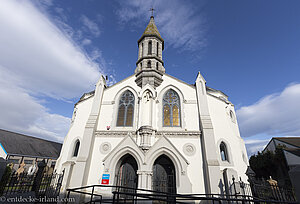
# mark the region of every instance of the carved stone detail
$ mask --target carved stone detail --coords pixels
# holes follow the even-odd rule
[[[102,154],[106,154],[110,152],[111,150],[111,144],[109,142],[105,142],[101,144],[100,147],[100,151]]]
[[[193,156],[194,155],[196,151],[196,147],[192,144],[190,143],[188,143],[184,145],[183,148],[184,153],[189,156]]]
[[[149,149],[151,145],[150,140],[152,135],[154,131],[152,127],[150,126],[143,126],[138,130],[139,136],[140,134],[141,140],[140,147],[144,150],[145,150]]]

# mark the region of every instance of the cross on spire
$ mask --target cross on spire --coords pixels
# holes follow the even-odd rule
[[[150,16],[154,16],[153,12],[154,12],[155,9],[153,7],[149,9],[149,12],[150,10],[152,15]]]

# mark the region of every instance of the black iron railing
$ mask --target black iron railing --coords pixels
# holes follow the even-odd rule
[[[156,201],[152,203],[189,203],[197,201],[209,201],[209,203],[216,203],[221,204],[226,203],[239,204],[237,203],[246,204],[267,204],[271,203],[294,204],[298,203],[295,201],[290,201],[266,199],[262,199],[252,196],[240,194],[230,195],[208,194],[173,194],[143,189],[137,189],[119,186],[103,185],[90,185],[92,186],[78,187],[80,188],[67,189],[67,200],[72,197],[77,197],[76,203],[77,202],[89,204],[102,203],[139,203],[149,201]],[[99,192],[98,189],[111,190],[111,196],[106,197],[99,193],[94,192]]]
[[[59,195],[60,190],[64,174],[64,170],[61,174],[55,173],[55,172],[51,174],[43,174],[39,177],[38,178],[37,174],[29,175],[26,173],[22,173],[18,174],[17,172],[14,172],[9,175],[8,180],[4,183],[2,183],[0,195],[3,196],[8,196],[16,194],[22,194],[32,192],[34,192],[35,196],[50,196],[54,197]]]
[[[253,182],[249,184],[247,184],[241,181],[241,180],[236,182],[234,178],[231,180],[233,181],[231,187],[230,185],[231,194],[240,196],[245,195],[266,200],[286,201],[290,201],[292,202],[296,201],[296,197],[293,189],[288,187],[284,187],[276,185],[273,185],[267,182],[255,183]]]

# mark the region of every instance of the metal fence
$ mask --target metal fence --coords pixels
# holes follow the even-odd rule
[[[2,196],[10,196],[16,194],[23,194],[31,192],[34,192],[35,196],[44,196],[55,197],[59,194],[63,177],[64,175],[64,170],[61,174],[55,173],[55,172],[51,174],[42,174],[40,177],[37,173],[32,175],[28,175],[27,173],[21,173],[19,174],[16,172],[11,173],[9,177],[5,183],[2,183],[3,186],[0,186],[1,191],[0,194]]]
[[[268,199],[263,199],[251,196],[239,194],[231,195],[207,194],[173,194],[143,189],[137,189],[119,186],[97,185],[90,185],[92,186],[78,187],[80,188],[67,189],[67,200],[72,197],[77,198],[76,203],[84,203],[88,204],[103,203],[162,203],[166,204],[171,203],[199,203],[226,204],[269,204],[273,203],[290,204],[296,204],[296,201],[288,201]],[[112,191],[112,197],[105,197],[99,193],[98,189],[109,189],[109,187]]]
[[[296,202],[296,197],[293,189],[288,187],[284,187],[276,185],[269,184],[268,182],[250,182],[250,184],[247,184],[241,181],[236,182],[234,178],[232,184],[230,188],[232,193],[235,197],[244,195],[265,200],[288,201],[286,202]]]

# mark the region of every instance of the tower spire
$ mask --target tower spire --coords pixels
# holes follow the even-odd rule
[[[138,86],[142,87],[147,84],[149,84],[155,88],[161,84],[162,80],[162,76],[165,72],[164,63],[162,59],[162,52],[164,48],[164,41],[159,32],[155,24],[153,14],[154,9],[152,8],[148,11],[152,11],[152,15],[148,24],[140,39],[138,41],[139,52],[138,53],[138,59],[136,63],[136,67],[135,71],[136,75],[136,82]]]

